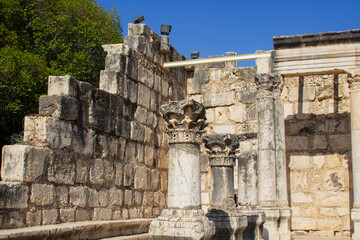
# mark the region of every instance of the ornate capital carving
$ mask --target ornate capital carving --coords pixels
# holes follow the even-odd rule
[[[349,74],[348,79],[349,86],[351,90],[356,91],[356,90],[360,90],[360,69],[358,69],[351,74]]]
[[[206,151],[209,155],[210,166],[235,166],[235,158],[236,160],[235,154],[238,150],[239,146],[239,140],[237,135],[231,134],[211,134],[203,136],[203,140],[205,144]]]
[[[257,74],[255,77],[255,82],[259,91],[257,96],[258,98],[265,97],[278,97],[280,96],[284,86],[282,78],[280,74],[263,73],[261,74]]]
[[[168,104],[162,106],[161,109],[162,113],[167,125],[167,131],[169,139],[169,143],[201,143],[201,137],[204,129],[206,125],[205,109],[203,105],[191,99],[186,99],[181,101],[171,102]]]

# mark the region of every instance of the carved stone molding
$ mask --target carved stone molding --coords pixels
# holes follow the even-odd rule
[[[283,89],[284,85],[281,75],[279,74],[264,73],[262,74],[257,74],[255,77],[255,82],[257,86],[258,90],[258,94],[257,96],[258,98],[269,97],[280,97],[281,93]]]
[[[349,86],[352,91],[355,91],[360,90],[360,69],[356,69],[356,71],[355,71],[351,74],[349,74],[348,79]]]
[[[205,144],[206,151],[209,155],[209,162],[210,166],[234,166],[236,158],[235,155],[238,150],[239,146],[239,139],[237,135],[231,134],[209,134],[203,136],[203,140]]]
[[[167,125],[167,131],[169,139],[169,144],[178,143],[195,143],[200,144],[203,130],[206,126],[205,108],[202,104],[195,101],[191,99],[186,99],[181,101],[171,102],[168,104],[162,106],[161,109],[162,113]]]

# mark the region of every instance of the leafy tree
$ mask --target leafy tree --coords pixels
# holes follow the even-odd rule
[[[115,8],[109,11],[105,11],[93,0],[0,0],[0,147],[9,143],[9,138],[12,133],[19,133],[23,129],[22,122],[25,115],[37,112],[38,100],[40,95],[46,94],[48,75],[70,75],[80,80],[89,82],[94,85],[98,84],[99,71],[104,68],[104,60],[105,54],[101,46],[103,44],[122,43],[122,28],[120,24],[119,16]]]

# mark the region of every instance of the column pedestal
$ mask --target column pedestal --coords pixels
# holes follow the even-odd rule
[[[203,105],[192,100],[184,100],[177,102],[172,102],[161,107],[162,112],[167,125],[167,131],[169,139],[170,150],[169,154],[168,187],[168,208],[163,210],[160,216],[150,224],[149,234],[153,240],[177,239],[198,240],[204,240],[211,239],[215,232],[214,223],[208,220],[201,209],[200,155],[199,145],[201,142],[201,136],[205,127],[205,110]]]

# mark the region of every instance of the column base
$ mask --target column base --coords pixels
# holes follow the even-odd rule
[[[203,210],[194,210],[172,209],[164,209],[159,217],[150,224],[149,234],[153,240],[177,239],[198,240],[206,240],[211,239],[215,232],[215,227],[214,223],[208,220],[205,216]]]
[[[247,217],[238,214],[236,210],[219,210],[213,209],[206,215],[209,219],[209,220],[214,222],[216,230],[214,237],[211,239],[220,239],[239,240],[243,240],[243,232],[248,224]]]
[[[352,239],[355,240],[360,240],[360,208],[355,208],[351,209],[351,219],[353,223],[354,228],[353,231],[354,231],[352,235]]]
[[[263,207],[262,211],[264,212],[266,216],[266,220],[264,224],[263,238],[266,240],[290,240],[291,238],[290,223],[290,219],[292,215],[291,213],[291,209],[289,208],[272,208],[264,209]]]

